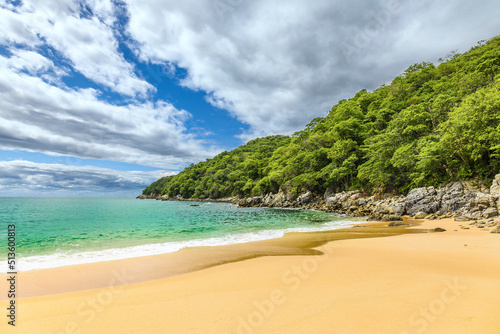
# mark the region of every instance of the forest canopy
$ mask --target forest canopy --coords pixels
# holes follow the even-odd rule
[[[264,194],[286,189],[296,195],[308,191],[319,194],[329,189],[336,192],[354,189],[369,191],[379,190],[406,193],[412,188],[431,185],[436,186],[452,180],[465,180],[475,177],[487,181],[500,171],[500,37],[496,37],[487,42],[483,41],[464,54],[453,54],[438,65],[426,62],[412,65],[388,85],[383,85],[371,93],[364,89],[348,100],[342,100],[332,107],[326,117],[315,118],[300,131],[290,136],[272,136],[256,139],[228,152],[223,152],[211,159],[189,166],[177,175],[163,178],[153,183],[143,191],[143,195],[180,195],[184,198],[218,198],[234,196],[245,197]]]

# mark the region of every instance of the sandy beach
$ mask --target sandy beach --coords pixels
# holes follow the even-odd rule
[[[6,318],[0,324],[0,332],[5,333],[327,333],[500,333],[500,236],[474,227],[464,231],[459,225],[469,225],[451,220],[425,221],[421,225],[408,228],[403,235],[400,228],[388,228],[379,223],[374,226],[330,232],[294,233],[279,239],[237,245],[188,249],[174,253],[155,256],[26,272],[18,274],[17,327],[8,326]],[[448,231],[440,233],[427,233],[427,228],[442,227]],[[2,295],[1,308],[6,310],[8,300]],[[5,275],[2,275],[2,290],[7,289]]]

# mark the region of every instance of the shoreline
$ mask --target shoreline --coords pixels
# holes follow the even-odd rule
[[[387,227],[387,223],[375,222],[361,222],[351,227],[328,230],[320,230],[304,232],[289,232],[280,237],[233,244],[206,246],[187,247],[171,252],[166,253],[86,263],[23,271],[18,272],[22,277],[24,287],[18,294],[20,298],[25,298],[101,288],[108,287],[111,281],[113,286],[125,284],[122,278],[125,274],[128,278],[126,284],[138,283],[180,275],[224,264],[242,261],[250,259],[268,256],[309,255],[321,255],[315,248],[332,241],[391,236],[410,233],[423,233],[422,231],[405,229],[410,225],[419,225],[414,220],[408,219],[405,226]],[[4,281],[8,274],[0,272],[0,280]],[[0,301],[7,300],[6,296],[0,295]]]
[[[373,223],[370,227],[352,228],[342,232],[291,233],[266,245],[261,242],[246,244],[246,249],[221,246],[209,249],[188,249],[185,253],[210,255],[214,265],[162,278],[137,281],[118,261],[102,262],[94,273],[117,270],[104,287],[83,290],[81,283],[91,278],[82,265],[64,268],[69,271],[51,277],[58,286],[66,285],[66,290],[55,294],[26,297],[17,300],[21,312],[15,329],[0,322],[0,331],[7,333],[137,333],[147,328],[150,333],[298,333],[375,333],[400,334],[429,333],[436,334],[497,333],[500,326],[500,305],[494,301],[500,298],[500,235],[488,233],[470,222],[458,222],[449,219],[437,221],[420,220],[408,227],[387,228],[387,223]],[[149,266],[151,272],[165,269],[166,258],[157,257],[156,268],[153,256],[147,258],[138,272],[145,274],[144,266]],[[20,274],[21,289],[27,289],[28,273]],[[237,257],[236,261],[216,262],[231,253]],[[437,227],[447,229],[441,233],[426,233]],[[350,233],[363,238],[337,238]],[[34,271],[40,284],[42,271]],[[395,235],[395,229],[410,232]],[[182,257],[177,264],[182,264],[188,258]],[[250,250],[254,256],[245,257]],[[262,251],[255,255],[256,247]],[[2,300],[0,307],[8,305]]]
[[[298,232],[301,233],[327,231],[350,227],[367,222],[360,218],[336,216],[330,216],[331,220],[326,220],[320,225],[314,225],[294,227],[287,227],[275,229],[265,229],[252,232],[233,232],[220,236],[215,236],[195,239],[177,240],[143,244],[97,250],[82,250],[77,253],[64,254],[64,253],[33,255],[27,257],[19,258],[19,262],[23,265],[18,271],[25,272],[36,270],[52,269],[62,267],[128,259],[133,258],[161,255],[169,253],[174,253],[186,248],[228,246],[253,242],[270,240],[283,237],[285,234]],[[282,210],[290,210],[315,211],[311,209],[291,209],[287,208]],[[0,273],[1,274],[6,274],[6,270]]]
[[[255,208],[241,209],[230,203],[214,203],[210,206],[198,203],[203,208],[190,208],[188,203],[146,203],[129,198],[112,204],[118,207],[122,206],[133,207],[135,216],[129,219],[122,214],[102,216],[92,213],[91,217],[75,219],[75,228],[68,222],[69,227],[60,237],[57,228],[47,227],[49,240],[45,240],[28,230],[22,231],[26,234],[19,241],[26,244],[19,251],[18,270],[23,272],[64,266],[115,260],[174,252],[187,247],[226,245],[278,238],[288,232],[301,231],[329,230],[351,226],[358,223],[361,219],[343,217],[335,214],[323,213],[300,209],[292,210],[298,214],[289,214],[290,210],[282,209]],[[107,218],[111,221],[109,227],[101,226]],[[191,212],[198,218],[191,223]],[[7,268],[3,267],[0,273],[7,273]],[[144,210],[146,218],[142,221],[143,215],[140,210]],[[175,216],[169,213],[174,206]],[[87,227],[87,219],[92,219],[91,224]],[[25,218],[18,217],[19,223]],[[54,206],[58,206],[57,201],[53,201]],[[58,221],[59,217],[54,217],[54,221]],[[102,220],[102,224],[93,222]],[[60,227],[66,228],[63,222]],[[181,214],[179,220],[176,214]],[[39,245],[33,240],[39,240]],[[242,223],[237,222],[242,218]]]

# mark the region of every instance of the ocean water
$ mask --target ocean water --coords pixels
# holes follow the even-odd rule
[[[16,255],[18,259],[18,270],[22,271],[158,254],[176,251],[186,247],[233,244],[281,237],[285,232],[327,230],[349,226],[354,222],[345,218],[323,212],[266,208],[239,208],[229,203],[209,202],[183,202],[144,200],[125,198],[0,198],[0,254],[0,272],[7,272],[7,235],[8,225],[16,224]]]

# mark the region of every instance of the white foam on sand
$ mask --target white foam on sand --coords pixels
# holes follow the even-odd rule
[[[17,263],[18,271],[25,271],[58,267],[64,266],[115,260],[168,253],[177,251],[188,247],[215,246],[236,244],[256,241],[273,239],[282,237],[285,233],[296,232],[305,232],[330,230],[352,226],[358,221],[346,220],[338,220],[319,225],[308,227],[280,229],[278,230],[263,230],[254,232],[237,234],[231,234],[221,237],[202,239],[195,239],[191,240],[140,245],[121,248],[116,248],[94,251],[87,251],[70,254],[71,253],[58,252],[49,255],[31,256],[18,259]],[[3,274],[8,270],[2,270]]]

